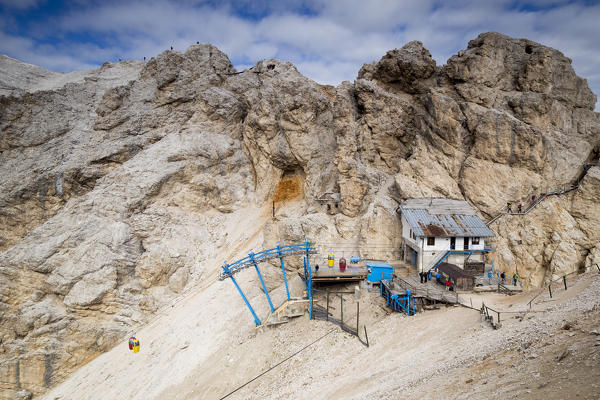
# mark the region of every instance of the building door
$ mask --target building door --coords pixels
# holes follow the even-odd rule
[[[469,239],[468,237],[464,237],[464,250],[468,250],[469,248]]]
[[[450,248],[451,250],[455,250],[456,244],[456,239],[455,237],[451,237],[450,240]]]

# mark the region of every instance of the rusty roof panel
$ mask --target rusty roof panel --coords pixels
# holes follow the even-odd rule
[[[400,209],[416,236],[427,237],[427,236],[442,237],[491,237],[495,235],[477,215],[449,214],[430,214],[426,209],[408,208],[404,208],[401,204]]]

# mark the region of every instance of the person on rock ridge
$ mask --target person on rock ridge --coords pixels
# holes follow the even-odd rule
[[[504,272],[501,272],[500,276],[502,280],[502,283],[505,283],[505,280],[506,276]]]
[[[518,212],[521,213],[522,211],[522,205],[520,202],[518,205]]]
[[[509,213],[513,212],[512,211],[512,203],[508,202],[507,205],[508,214]]]
[[[513,276],[513,285],[516,286],[517,284],[518,279],[519,281],[519,276],[517,272],[515,272],[515,274]]]

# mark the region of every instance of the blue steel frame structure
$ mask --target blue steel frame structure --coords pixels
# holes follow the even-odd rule
[[[380,295],[385,298],[387,306],[392,307],[394,311],[399,312],[403,312],[410,316],[411,315],[415,315],[416,313],[415,299],[410,293],[410,291],[407,291],[406,295],[392,294],[389,288],[392,278],[388,278],[382,280],[380,284]]]
[[[278,241],[277,247],[256,253],[251,249],[248,256],[230,264],[225,261],[219,276],[219,280],[230,278],[253,316],[256,325],[260,326],[261,322],[254,310],[235,279],[234,275],[242,270],[251,266],[255,268],[260,282],[267,299],[271,312],[274,312],[274,308],[258,266],[259,263],[279,257],[288,301],[291,300],[284,264],[284,257],[296,255],[304,255],[304,270],[306,279],[305,281],[310,305],[309,308],[310,317],[312,320],[312,282],[310,262],[310,254],[317,254],[316,248],[311,247],[306,237],[304,244],[281,246]]]

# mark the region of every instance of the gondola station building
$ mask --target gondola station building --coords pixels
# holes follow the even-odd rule
[[[474,209],[464,200],[440,198],[421,198],[407,200],[399,206],[397,211],[401,214],[404,262],[416,266],[418,271],[428,271],[442,262],[454,264],[462,268],[468,263],[484,264],[484,253],[491,251],[491,246],[485,243],[495,235],[477,215]]]

